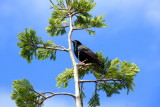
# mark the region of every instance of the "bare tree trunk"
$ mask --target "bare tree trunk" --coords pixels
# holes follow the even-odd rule
[[[76,107],[82,107],[82,105],[80,95],[80,91],[79,80],[78,69],[77,64],[74,57],[72,50],[72,47],[71,38],[73,30],[72,21],[72,17],[70,14],[70,30],[68,35],[68,39],[69,51],[70,57],[74,66],[74,75],[75,89],[75,95]]]

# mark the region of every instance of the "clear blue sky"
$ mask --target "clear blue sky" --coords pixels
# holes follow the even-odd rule
[[[115,95],[109,99],[105,97],[104,93],[101,94],[101,107],[160,107],[159,99],[160,79],[160,23],[160,0],[95,0],[97,3],[97,5],[92,12],[93,15],[98,15],[105,14],[106,23],[110,25],[105,28],[100,29],[96,29],[96,35],[92,36],[88,35],[85,31],[76,31],[73,35],[73,39],[78,39],[85,45],[94,51],[103,51],[104,55],[110,57],[110,59],[119,58],[122,60],[125,60],[136,63],[142,69],[138,75],[135,79],[135,92],[132,92],[127,96],[124,89],[120,95]],[[57,58],[56,62],[48,60],[42,61],[35,60],[29,65],[26,60],[20,57],[19,54],[20,49],[16,46],[17,38],[17,33],[24,31],[24,28],[29,28],[31,27],[37,31],[37,35],[42,36],[43,40],[52,40],[58,45],[62,45],[67,47],[66,34],[65,36],[55,37],[53,38],[49,37],[45,30],[48,24],[48,19],[50,18],[51,12],[49,8],[51,5],[48,0],[1,0],[0,7],[0,57],[1,61],[0,64],[0,107],[16,107],[15,103],[10,98],[12,87],[11,87],[13,80],[21,79],[26,78],[30,80],[31,84],[33,84],[36,90],[40,91],[67,92],[74,92],[73,82],[71,82],[69,89],[65,90],[61,89],[57,89],[55,85],[56,81],[55,79],[58,74],[64,71],[66,67],[71,68],[71,62],[69,58],[67,53],[63,52],[57,52]],[[61,96],[57,96],[49,100],[45,103],[44,107],[74,107],[74,102],[72,98],[68,97]],[[91,89],[90,87],[95,84],[86,84],[85,92],[86,92],[88,97],[86,98],[85,103],[92,96]]]

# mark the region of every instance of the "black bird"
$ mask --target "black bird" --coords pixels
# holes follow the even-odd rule
[[[104,68],[104,63],[102,63],[102,62],[98,60],[98,56],[92,51],[88,48],[86,46],[82,45],[82,43],[77,40],[72,40],[73,43],[75,56],[82,62],[86,64],[87,63],[92,63],[97,65],[101,67],[102,68]]]

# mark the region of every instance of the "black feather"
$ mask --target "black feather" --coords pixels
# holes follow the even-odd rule
[[[102,68],[104,68],[104,63],[102,63],[102,62],[98,60],[98,56],[92,51],[88,48],[86,46],[82,45],[82,43],[77,40],[72,40],[73,43],[75,56],[82,62],[87,63],[93,63],[101,67]]]

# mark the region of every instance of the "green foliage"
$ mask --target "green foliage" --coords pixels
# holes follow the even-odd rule
[[[66,69],[63,73],[59,74],[57,78],[56,77],[57,83],[58,84],[56,84],[58,88],[62,87],[63,88],[67,88],[68,86],[69,80],[74,78],[74,75],[73,68],[68,69],[70,68],[66,68]],[[86,68],[80,67],[79,70],[79,78],[83,79],[82,78],[86,75],[84,74],[88,74],[89,71],[88,68]]]
[[[58,88],[62,87],[63,88],[67,88],[68,86],[68,84],[69,80],[73,78],[74,77],[73,73],[73,69],[70,69],[66,68],[66,71],[58,75],[59,76],[55,79],[57,80],[57,84],[56,84]]]
[[[50,56],[51,61],[52,59],[55,60],[56,58],[56,54],[55,56],[56,52],[55,50],[48,50],[41,48],[39,48],[37,54],[36,52],[36,56],[39,60],[43,60],[49,57]]]
[[[98,16],[100,17],[96,16],[94,17],[87,12],[90,12],[96,4],[94,1],[95,0],[57,0],[57,5],[53,5],[54,10],[52,14],[51,19],[49,19],[49,25],[46,30],[50,35],[51,36],[55,36],[62,35],[66,34],[66,27],[69,27],[69,21],[68,19],[71,15],[71,17],[76,16],[75,20],[72,25],[74,29],[86,29],[87,32],[91,35],[95,35],[95,31],[87,29],[93,27],[100,28],[108,26],[103,22],[106,21],[102,18],[104,18],[104,15]]]
[[[98,86],[98,90],[101,90],[105,92],[108,98],[109,97],[110,97],[114,94],[120,94],[119,90],[123,90],[121,89],[126,87],[122,87],[124,86],[120,83],[114,82],[107,82],[105,83],[99,83]]]
[[[96,15],[94,18],[90,17],[87,17],[83,15],[77,16],[77,19],[75,21],[75,27],[80,28],[87,28],[96,27],[99,28],[108,26],[105,24],[104,23],[105,20],[103,20],[104,16],[102,15],[98,17]]]
[[[86,29],[86,30],[89,34],[90,35],[95,35],[95,31]]]
[[[80,88],[81,100],[83,103],[83,100],[86,96],[84,92],[83,93],[84,86],[83,88],[83,84],[79,84],[82,86]]]
[[[53,11],[51,18],[50,20],[49,18],[49,24],[50,24],[46,30],[47,30],[47,31],[50,35],[51,36],[55,36],[62,35],[66,33],[66,30],[64,26],[63,28],[63,25],[67,25],[67,20],[65,20],[65,17],[68,17],[66,15],[68,11],[60,10],[55,10],[57,11]]]
[[[116,88],[112,89],[116,91],[116,89],[118,94],[118,90],[120,90],[124,88],[125,89],[127,89],[127,95],[130,90],[133,91],[134,82],[133,84],[133,82],[134,78],[139,71],[139,67],[136,66],[136,64],[124,61],[121,61],[117,58],[111,61],[111,63],[110,68],[109,66],[108,71],[103,78],[116,79],[120,81],[118,82],[116,82],[107,84],[105,85],[110,85],[111,87],[113,86]]]
[[[104,15],[98,16],[100,17],[96,16],[93,18],[91,17],[93,16],[88,17],[88,16],[81,15],[76,17],[78,18],[75,20],[75,28],[80,29],[86,29],[87,32],[91,35],[95,35],[95,31],[91,30],[88,30],[88,28],[89,28],[95,27],[100,28],[108,26],[103,22],[106,21],[102,18],[104,18]]]
[[[69,8],[70,6],[71,10],[79,12],[83,11],[81,12],[90,12],[96,4],[95,2],[94,4],[94,0],[67,0],[72,2],[69,3]]]
[[[100,101],[99,94],[96,92],[94,92],[93,95],[88,103],[89,105],[89,107],[95,107],[100,106],[100,102],[99,99]]]
[[[100,100],[97,88],[97,82],[95,85],[95,91],[92,96],[88,103],[89,105],[89,107],[95,107],[100,106]]]
[[[28,80],[24,79],[22,80],[15,80],[12,87],[15,88],[12,93],[11,97],[14,101],[15,100],[16,103],[18,107],[37,107],[37,104],[39,100],[37,95],[36,94],[33,90],[34,90],[33,86],[30,84]]]
[[[41,38],[37,36],[35,31],[32,29],[29,30],[25,29],[25,31],[21,33],[18,34],[18,39],[21,41],[16,44],[20,47],[21,51],[20,54],[23,58],[28,59],[26,60],[30,63],[34,57],[34,55],[36,59],[37,57],[39,60],[43,60],[49,57],[50,57],[51,60],[55,60],[56,58],[56,50],[46,48],[48,47],[52,47],[57,46],[51,41],[50,40],[45,43],[43,42]]]
[[[90,12],[96,4],[94,1],[95,0],[55,0],[57,1],[57,5],[55,5],[52,7],[56,10],[66,9],[67,10],[79,12],[81,11],[86,12]]]
[[[26,60],[30,63],[33,58],[34,54],[35,55],[37,47],[36,49],[35,45],[36,46],[43,43],[42,39],[40,37],[36,36],[36,32],[34,30],[30,29],[29,32],[26,28],[25,31],[23,33],[19,33],[18,35],[18,39],[21,41],[16,44],[21,48],[21,50],[20,54],[23,58],[28,59]]]

